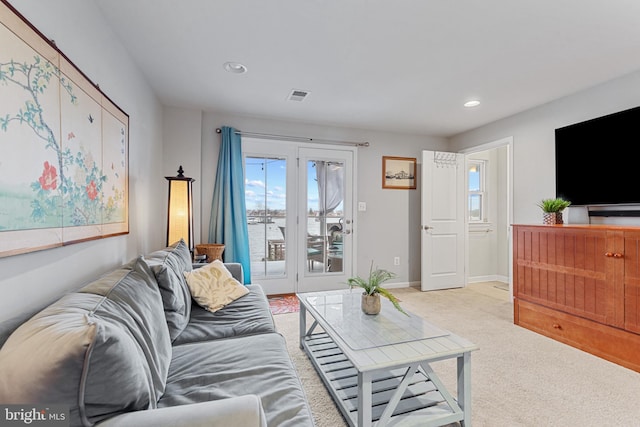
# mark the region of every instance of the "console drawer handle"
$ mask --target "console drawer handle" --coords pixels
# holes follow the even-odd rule
[[[623,258],[623,254],[619,253],[606,252],[604,255],[607,257],[622,258]]]
[[[551,326],[555,329],[562,329],[562,328],[559,324],[555,323]]]

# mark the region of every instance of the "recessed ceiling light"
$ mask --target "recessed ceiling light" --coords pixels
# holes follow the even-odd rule
[[[229,72],[239,74],[246,73],[248,68],[244,65],[240,63],[234,62],[226,62],[224,65],[224,69]]]
[[[465,107],[469,108],[478,106],[480,103],[480,101],[478,100],[470,100],[464,103],[464,107]]]

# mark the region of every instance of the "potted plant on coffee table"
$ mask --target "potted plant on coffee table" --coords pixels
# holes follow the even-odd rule
[[[572,204],[568,201],[561,198],[551,198],[549,199],[543,199],[538,205],[543,211],[543,224],[563,224],[562,211],[566,208]]]
[[[373,262],[372,262],[368,279],[364,279],[358,276],[347,279],[347,283],[351,288],[358,287],[363,289],[361,304],[362,311],[368,314],[378,314],[381,308],[380,299],[380,295],[386,297],[394,306],[398,310],[408,316],[399,304],[399,300],[390,292],[386,289],[379,285],[384,282],[396,276],[395,274],[387,270],[377,268],[373,269]]]

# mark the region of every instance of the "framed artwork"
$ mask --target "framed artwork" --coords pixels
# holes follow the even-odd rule
[[[383,156],[382,161],[382,189],[416,189],[416,158],[397,157],[387,156]]]
[[[3,47],[0,51],[0,257],[24,253],[128,233],[128,139],[129,117],[106,96],[55,46],[8,4],[2,1],[0,5],[0,39]]]

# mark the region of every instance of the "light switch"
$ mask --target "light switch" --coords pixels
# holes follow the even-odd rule
[[[358,202],[358,211],[364,212],[365,210],[366,212],[366,202]]]

